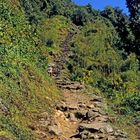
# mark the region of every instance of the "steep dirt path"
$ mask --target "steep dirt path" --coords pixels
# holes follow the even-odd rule
[[[111,126],[110,121],[108,114],[103,110],[106,106],[105,102],[102,97],[94,95],[89,95],[86,93],[78,93],[70,91],[66,90],[68,91],[63,91],[64,93],[64,97],[62,101],[58,103],[56,107],[55,114],[52,118],[53,122],[53,124],[48,127],[51,135],[50,136],[50,140],[95,140],[124,140],[128,140],[128,139],[124,133],[119,130],[115,129]]]
[[[114,129],[110,124],[109,118],[108,114],[104,112],[106,105],[103,98],[99,96],[93,95],[88,95],[85,91],[85,86],[78,82],[71,82],[70,80],[66,81],[61,80],[61,75],[63,74],[63,70],[65,70],[65,65],[68,60],[67,61],[70,51],[70,42],[73,37],[75,33],[70,32],[67,36],[63,43],[60,45],[62,53],[58,56],[56,57],[55,62],[57,74],[54,78],[55,78],[57,85],[62,91],[63,95],[63,99],[56,105],[55,115],[51,116],[51,123],[48,124],[49,138],[51,140],[90,140],[101,140],[99,139],[106,140],[128,140],[128,139],[124,133],[119,130]]]
[[[57,81],[61,79],[61,75],[63,74],[64,70],[66,70],[65,65],[67,63],[69,54],[70,54],[70,42],[75,34],[77,33],[75,32],[69,32],[67,36],[63,42],[62,42],[60,46],[61,50],[61,53],[60,53],[55,56],[54,57],[54,66],[55,64],[54,70],[55,72],[54,79],[57,80]]]
[[[59,87],[62,92],[63,97],[61,101],[60,101],[56,104],[56,108],[54,112],[55,113],[48,117],[48,113],[43,113],[39,116],[38,131],[39,135],[38,140],[128,140],[128,139],[124,133],[119,130],[113,128],[110,123],[110,119],[108,115],[104,110],[105,110],[106,104],[103,98],[99,96],[91,94],[87,94],[85,86],[78,82],[73,82],[69,80],[62,80],[61,77],[62,74],[65,69],[65,64],[67,63],[69,54],[70,52],[70,42],[75,33],[70,32],[64,41],[60,46],[62,51],[62,53],[57,56],[56,57],[54,62],[55,66],[55,74],[54,78],[58,87]]]

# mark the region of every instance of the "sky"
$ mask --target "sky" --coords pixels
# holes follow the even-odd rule
[[[114,7],[121,7],[119,8],[124,9],[122,10],[126,13],[128,13],[128,11],[126,7],[126,3],[125,5],[126,1],[127,0],[73,0],[74,2],[80,5],[85,5],[89,3],[96,9],[100,9],[101,10],[105,8],[106,6],[110,6],[110,5]]]

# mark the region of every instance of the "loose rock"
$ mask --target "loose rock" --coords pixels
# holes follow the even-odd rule
[[[56,125],[52,125],[54,126],[49,126],[48,129],[49,129],[49,133],[52,135],[57,135],[57,136],[61,134],[62,132],[61,128]]]

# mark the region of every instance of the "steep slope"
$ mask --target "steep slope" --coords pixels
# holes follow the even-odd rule
[[[64,95],[63,101],[59,102],[56,108],[55,114],[52,118],[52,123],[48,125],[50,134],[51,134],[50,139],[57,140],[61,140],[59,139],[66,140],[93,140],[95,139],[99,140],[99,139],[103,140],[107,139],[114,140],[128,140],[128,138],[125,133],[116,128],[111,126],[110,116],[105,112],[104,112],[106,105],[102,97],[95,95],[95,93],[92,93],[92,95],[87,95],[89,94],[80,92],[75,92],[67,90],[68,91],[63,91],[63,97]]]
[[[38,122],[38,116],[44,112],[51,113],[53,112],[53,107],[55,103],[60,97],[60,92],[55,85],[54,81],[48,76],[47,69],[48,64],[51,59],[50,51],[54,53],[59,49],[59,42],[63,41],[70,27],[69,25],[69,21],[62,17],[56,17],[52,19],[46,19],[40,22],[38,26],[34,25],[30,25],[26,18],[22,9],[17,1],[10,1],[12,2],[5,1],[1,1],[0,4],[0,37],[0,59],[1,57],[0,64],[0,135],[6,135],[14,139],[24,139],[28,140],[32,139],[36,139],[38,134],[32,130],[34,125],[36,126]],[[49,47],[48,40],[53,40],[53,45]],[[56,22],[58,23],[56,27]],[[42,32],[42,28],[44,29]]]
[[[95,10],[89,5],[83,7],[75,5],[69,0],[18,0],[1,0],[0,3],[0,139],[7,137],[17,140],[44,140],[49,138],[49,136],[58,139],[57,136],[52,135],[49,131],[53,133],[48,126],[48,122],[52,129],[53,118],[61,124],[64,136],[68,139],[78,130],[79,133],[74,137],[80,139],[89,139],[87,133],[92,134],[96,134],[96,132],[90,132],[89,129],[95,129],[95,123],[101,116],[101,119],[107,118],[106,126],[111,122],[118,128],[129,134],[130,138],[136,140],[135,130],[139,131],[139,125],[135,125],[140,121],[139,115],[140,105],[140,79],[139,62],[135,53],[131,53],[131,49],[123,47],[131,47],[127,40],[133,43],[134,39],[129,25],[129,21],[124,21],[126,16],[121,13],[114,12],[113,17],[109,17],[100,12]],[[97,108],[96,103],[90,101],[95,94],[101,99],[105,100],[105,104],[108,103],[108,109],[109,115],[104,115],[102,111],[102,107]],[[68,109],[72,105],[80,106],[86,104],[82,118],[76,118],[75,113],[79,110],[83,110],[83,107],[76,108],[76,111],[65,111],[59,108],[65,108],[62,104],[64,103]],[[109,126],[109,128],[113,129],[113,133],[106,133],[103,138],[113,136],[114,140],[114,132],[121,136],[125,139],[123,133],[119,133]],[[48,69],[51,64],[54,65],[52,77],[48,74]],[[92,112],[91,120],[82,120],[88,115],[88,111]],[[82,93],[90,87],[90,96]],[[119,20],[124,24],[124,28],[119,27]],[[75,119],[75,125],[70,119]],[[127,32],[126,38],[122,37]],[[99,101],[99,107],[103,102]],[[96,112],[98,108],[102,112]],[[59,105],[59,104],[63,99],[63,103]],[[90,103],[93,108],[89,108]],[[79,128],[82,124],[82,130]],[[88,130],[85,135],[85,129]],[[128,16],[126,20],[130,20]],[[109,121],[110,115],[112,119]],[[94,119],[92,117],[97,115]]]
[[[45,118],[45,114],[40,118],[39,123],[39,128],[41,128],[39,131],[41,135],[40,139],[44,140],[47,139],[60,140],[58,139],[68,140],[73,139],[77,140],[84,139],[107,139],[120,140],[118,139],[128,140],[128,137],[121,131],[111,126],[111,116],[110,116],[105,112],[104,111],[107,106],[104,100],[101,96],[97,96],[95,93],[89,94],[89,90],[87,93],[86,90],[87,90],[83,85],[78,82],[72,82],[67,75],[63,75],[66,70],[66,65],[69,61],[69,57],[71,53],[71,46],[70,44],[76,32],[80,33],[80,31],[75,25],[75,32],[69,32],[67,36],[64,41],[60,44],[60,48],[61,52],[60,54],[55,56],[54,63],[53,67],[54,75],[52,75],[56,82],[58,87],[61,89],[63,97],[62,98],[56,105],[56,110],[55,108],[54,114],[49,117]],[[45,130],[48,129],[48,135],[45,134]],[[64,76],[62,79],[62,75]]]

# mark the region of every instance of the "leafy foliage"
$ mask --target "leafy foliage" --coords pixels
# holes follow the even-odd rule
[[[140,41],[139,37],[140,31],[139,25],[140,27],[140,11],[139,9],[140,5],[140,1],[136,0],[131,1],[133,0],[126,0],[128,9],[129,9],[130,14],[131,26],[135,35],[136,38],[134,46],[134,49],[137,54],[140,55]]]
[[[128,16],[122,12],[122,10],[118,8],[115,8],[108,6],[105,10],[101,11],[101,15],[110,20],[111,22],[114,26],[116,30],[119,35],[120,40],[119,41],[117,45],[115,46],[122,50],[125,49],[125,51],[129,52],[129,53],[133,51],[134,51],[133,48],[133,43],[135,38],[131,28],[130,25],[130,21]]]
[[[129,111],[140,111],[140,94],[139,93],[135,93],[137,94],[134,94],[124,99],[123,107],[124,105],[127,109],[129,106]]]
[[[133,52],[128,55],[123,56],[124,52],[123,51],[116,48],[116,44],[118,44],[119,38],[117,35],[116,28],[114,28],[112,24],[107,20],[103,18],[94,21],[94,23],[89,23],[83,27],[80,33],[76,35],[76,36],[73,40],[72,44],[73,50],[72,48],[73,54],[70,58],[70,64],[68,65],[68,69],[69,67],[72,74],[72,80],[76,80],[89,84],[104,94],[104,96],[111,100],[114,103],[113,106],[116,104],[118,106],[123,106],[122,102],[126,102],[125,99],[129,100],[135,93],[139,93],[139,85],[140,81],[139,76],[140,75],[139,68],[139,62],[136,56]],[[129,104],[127,104],[129,109]]]
[[[47,71],[47,67],[49,59],[48,48],[44,42],[40,35],[40,28],[34,25],[30,25],[25,16],[23,12],[18,6],[14,6],[10,3],[6,1],[1,1],[0,4],[1,8],[0,9],[0,66],[0,99],[6,110],[3,110],[0,104],[0,132],[8,134],[8,135],[20,140],[35,139],[36,134],[27,126],[37,123],[37,115],[43,112],[51,112],[52,110],[51,106],[59,97],[59,91],[55,86],[53,82],[48,76]]]

